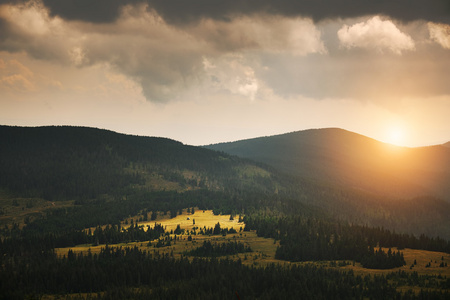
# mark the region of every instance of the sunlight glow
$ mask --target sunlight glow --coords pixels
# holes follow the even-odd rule
[[[395,127],[390,129],[387,137],[387,142],[394,145],[400,146],[404,146],[405,138],[405,134],[403,129],[399,127]]]

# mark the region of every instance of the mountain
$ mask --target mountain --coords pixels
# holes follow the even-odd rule
[[[342,186],[364,190],[378,195],[399,198],[409,198],[417,196],[430,195],[450,201],[450,148],[439,146],[413,148],[399,147],[377,141],[359,134],[335,128],[315,129],[295,132],[268,137],[264,137],[206,146],[206,148],[223,152],[265,163],[285,172],[294,175],[315,180],[324,181]]]
[[[81,199],[91,199],[103,194],[123,194],[130,189],[143,189],[151,191],[166,190],[181,191],[204,188],[215,190],[223,190],[245,175],[246,180],[240,180],[239,185],[258,185],[253,179],[269,177],[269,172],[253,163],[221,153],[199,147],[189,146],[167,138],[132,136],[94,128],[61,126],[41,127],[18,127],[0,126],[0,187],[23,196],[40,197],[50,200]],[[263,189],[271,185],[259,185]]]

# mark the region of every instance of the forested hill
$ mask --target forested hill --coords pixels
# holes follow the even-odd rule
[[[18,127],[0,126],[0,187],[25,196],[42,197],[48,200],[87,198],[94,198],[103,193],[111,194],[120,189],[136,185],[155,190],[208,188],[213,189],[222,189],[233,178],[238,178],[250,169],[253,176],[268,177],[268,172],[255,165],[241,159],[199,147],[188,146],[176,141],[164,138],[135,136],[120,134],[111,131],[82,127]]]
[[[210,149],[217,150],[266,163],[288,173],[317,180],[325,181],[343,186],[369,191],[384,196],[399,198],[408,198],[426,195],[434,196],[450,201],[450,148],[441,145],[437,146],[414,148],[399,147],[383,143],[355,133],[335,128],[300,131],[272,136],[206,146]]]
[[[36,198],[53,201],[66,200],[76,200],[77,210],[83,217],[92,215],[93,211],[103,216],[103,221],[86,219],[86,224],[106,224],[149,208],[165,211],[195,206],[229,213],[256,210],[300,214],[328,215],[344,220],[372,226],[382,226],[402,232],[435,236],[450,237],[450,204],[437,198],[424,197],[395,201],[390,197],[386,197],[351,187],[327,183],[324,178],[329,170],[338,166],[332,156],[326,161],[321,160],[327,152],[319,148],[299,151],[310,157],[309,163],[300,155],[291,160],[295,147],[281,143],[269,143],[270,147],[266,147],[264,140],[258,141],[260,147],[254,147],[254,153],[273,154],[279,151],[278,164],[266,161],[285,170],[300,168],[298,173],[287,175],[260,163],[199,147],[189,146],[169,139],[126,135],[104,130],[82,127],[16,127],[0,126],[0,191],[13,197]],[[317,172],[314,180],[308,179],[308,170]],[[335,154],[343,151],[330,142],[329,147],[335,147]],[[104,201],[107,201],[109,212],[105,210]],[[62,211],[63,221],[68,217]]]

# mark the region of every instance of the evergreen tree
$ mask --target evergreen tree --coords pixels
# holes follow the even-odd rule
[[[213,235],[216,235],[221,234],[221,227],[219,221],[215,226],[213,231]]]

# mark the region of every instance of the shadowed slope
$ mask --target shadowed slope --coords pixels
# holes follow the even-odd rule
[[[42,197],[48,200],[79,199],[95,198],[105,193],[114,194],[119,190],[140,187],[146,189],[153,189],[149,182],[154,181],[168,184],[168,186],[157,186],[155,190],[178,189],[192,189],[199,188],[222,189],[229,184],[231,178],[237,178],[246,172],[251,185],[253,178],[267,177],[269,173],[254,164],[241,159],[199,147],[189,146],[170,139],[155,137],[144,137],[121,134],[110,131],[83,127],[54,126],[50,127],[18,127],[0,126],[0,188],[6,189],[24,196]]]

